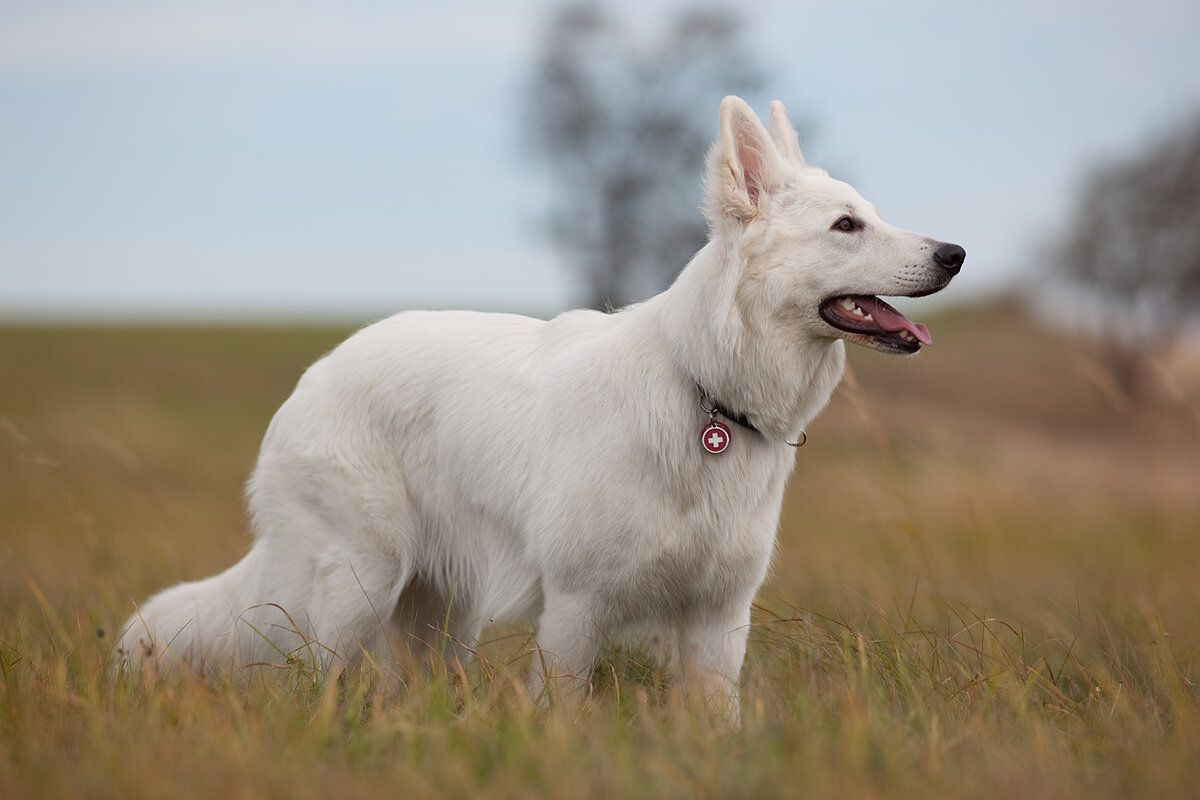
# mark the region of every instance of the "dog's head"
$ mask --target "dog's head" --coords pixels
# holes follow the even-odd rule
[[[722,236],[739,247],[744,273],[739,279],[739,301],[748,313],[782,320],[814,337],[837,337],[888,353],[911,354],[932,341],[927,328],[908,319],[877,296],[921,297],[943,289],[960,269],[966,254],[964,248],[898,229],[883,221],[875,207],[848,185],[805,163],[794,129],[781,102],[772,103],[769,132],[745,102],[736,97],[726,97],[720,109],[720,138],[710,157],[706,210],[713,236]]]

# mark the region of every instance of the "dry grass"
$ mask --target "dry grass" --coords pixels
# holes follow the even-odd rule
[[[207,575],[232,563],[247,547],[241,489],[266,423],[305,365],[345,336],[346,330],[0,329],[0,797],[424,796],[686,797],[1191,797],[1200,782],[1200,571],[1200,362],[1181,353],[1162,364],[1153,401],[1136,410],[1114,393],[1089,345],[1040,328],[1010,309],[995,306],[933,321],[938,344],[912,362],[854,353],[852,378],[809,432],[789,492],[773,577],[761,594],[745,678],[745,725],[739,733],[724,732],[662,690],[662,674],[640,653],[611,653],[593,703],[576,712],[531,710],[522,686],[521,638],[496,637],[466,674],[429,677],[366,666],[338,676],[266,671],[239,687],[181,679],[157,686],[128,685],[108,678],[110,632],[136,600],[174,581]]]

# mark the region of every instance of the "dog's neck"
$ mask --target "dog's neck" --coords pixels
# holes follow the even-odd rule
[[[768,439],[783,441],[803,430],[828,401],[841,378],[844,366],[844,345],[839,338],[817,338],[776,318],[756,318],[756,310],[740,301],[738,288],[748,268],[736,238],[717,233],[696,255],[670,288],[647,303],[646,310],[658,315],[660,332],[689,387],[697,383],[713,398],[748,422]]]
[[[759,432],[747,415],[731,409],[715,397],[705,390],[703,386],[698,383],[696,385],[698,390],[702,409],[711,413],[719,414],[734,423],[755,433]]]

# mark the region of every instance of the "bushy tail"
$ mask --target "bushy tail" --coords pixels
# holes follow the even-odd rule
[[[256,571],[258,556],[253,549],[245,558],[224,572],[206,579],[183,583],[162,591],[140,606],[124,625],[116,650],[118,673],[135,674],[151,671],[163,673],[184,665],[196,671],[216,671],[242,665],[254,655],[253,629],[243,617],[254,606],[258,583]]]

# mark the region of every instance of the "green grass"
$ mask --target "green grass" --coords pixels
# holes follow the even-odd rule
[[[773,575],[759,597],[743,683],[743,727],[730,732],[679,700],[648,653],[610,651],[598,671],[593,699],[581,708],[535,709],[524,692],[527,632],[496,629],[466,671],[384,668],[368,663],[331,676],[266,668],[239,685],[186,677],[152,685],[110,678],[112,632],[137,601],[165,585],[223,570],[249,546],[240,492],[266,424],[304,367],[348,333],[334,329],[0,328],[0,797],[475,797],[832,797],[1109,798],[1194,796],[1200,777],[1200,362],[1182,353],[1162,363],[1153,399],[1135,409],[1112,394],[1094,349],[997,306],[932,320],[937,344],[913,361],[854,352],[850,378],[809,432],[788,492]]]

